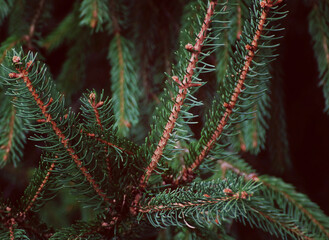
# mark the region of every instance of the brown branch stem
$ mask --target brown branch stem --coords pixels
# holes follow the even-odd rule
[[[242,199],[248,199],[246,198],[252,195],[244,191],[240,192],[233,193],[231,189],[227,188],[222,191],[228,196],[217,198],[213,198],[207,194],[202,195],[206,199],[199,199],[198,201],[188,202],[180,202],[170,203],[170,206],[166,206],[162,205],[156,206],[140,207],[139,206],[138,211],[142,213],[149,213],[153,212],[166,211],[176,209],[182,209],[188,207],[192,207],[201,206],[209,204],[215,204],[219,202],[235,200]],[[208,201],[207,198],[211,198]]]
[[[283,0],[279,0],[275,3],[271,0],[264,0],[260,2],[262,8],[262,12],[260,18],[257,28],[250,46],[248,43],[245,47],[248,52],[245,58],[244,67],[238,72],[241,72],[239,79],[233,93],[232,94],[229,103],[224,103],[223,105],[226,109],[216,129],[208,141],[205,145],[200,153],[196,158],[191,166],[182,170],[178,178],[174,181],[174,185],[177,185],[181,182],[188,182],[194,179],[193,174],[194,170],[198,168],[201,164],[207,155],[213,147],[218,139],[222,133],[224,128],[228,122],[229,118],[233,112],[239,96],[243,87],[244,83],[250,68],[250,66],[255,55],[255,51],[257,50],[259,40],[261,36],[264,25],[266,21],[267,15],[271,7],[272,7],[281,2]]]
[[[124,152],[130,155],[133,155],[134,153],[130,151],[116,145],[103,139],[99,137],[95,137],[97,136],[93,133],[89,133],[85,132],[86,135],[90,137],[94,138],[98,141],[102,143],[111,147],[119,149]]]
[[[286,226],[288,225],[284,223],[276,220],[271,217],[265,213],[261,211],[259,211],[259,209],[252,208],[254,211],[258,213],[265,218],[271,222],[275,224],[276,223],[283,227],[286,231],[290,232],[300,237],[302,237],[302,239],[309,240],[313,240],[313,238],[306,236],[304,232],[303,232],[295,225],[292,227]]]
[[[3,161],[6,162],[7,162],[12,147],[14,134],[14,128],[15,118],[16,112],[14,107],[12,106],[11,116],[9,124],[9,126],[8,141],[6,145],[1,146],[0,149],[3,149],[5,151],[5,155],[3,157]]]
[[[19,68],[15,69],[19,72],[19,74],[15,73],[10,73],[9,76],[11,78],[15,78],[22,79],[35,101],[45,118],[45,121],[51,124],[51,126],[54,132],[58,137],[60,141],[70,156],[86,179],[92,186],[95,192],[106,202],[110,203],[110,200],[96,182],[88,171],[86,167],[84,167],[82,162],[79,158],[75,151],[70,145],[69,141],[57,125],[52,116],[48,111],[48,106],[52,101],[52,97],[49,101],[48,104],[44,104],[39,95],[34,88],[30,79],[28,75],[28,68],[32,63],[31,61],[27,63],[26,68]],[[20,57],[14,56],[13,60],[14,64]]]
[[[34,35],[37,21],[39,20],[41,13],[45,3],[45,0],[40,0],[39,5],[33,18],[31,22],[31,24],[29,30],[29,34],[25,36],[29,48],[32,49],[32,45],[31,41]]]
[[[99,106],[100,108],[103,104],[103,102],[101,101],[97,103],[96,103],[95,99],[96,99],[95,93],[91,93],[89,96],[89,100],[88,101],[92,107],[95,114],[96,121],[99,126],[100,126],[101,130],[103,130],[103,127],[101,122],[99,113],[98,108]]]
[[[49,179],[51,172],[54,168],[55,167],[55,163],[53,162],[47,172],[45,177],[42,182],[34,196],[26,208],[23,212],[23,214],[26,214],[32,207],[34,203],[39,196],[41,192],[45,186]]]
[[[291,203],[299,209],[317,226],[321,229],[321,231],[325,233],[325,234],[329,239],[329,233],[321,223],[306,209],[292,197],[287,193],[279,189],[275,186],[267,182],[263,179],[257,177],[259,176],[255,173],[247,173],[241,170],[237,167],[233,165],[232,164],[222,160],[218,161],[222,169],[223,175],[224,177],[227,169],[228,169],[240,176],[243,176],[246,181],[252,180],[254,181],[261,182],[263,185],[272,190],[279,193],[284,196],[284,198],[291,202]]]
[[[119,66],[119,83],[120,93],[119,97],[120,101],[120,119],[119,121],[121,129],[123,127],[129,127],[130,124],[129,123],[125,118],[125,98],[124,94],[125,88],[125,82],[124,63],[122,45],[119,32],[116,32],[115,36],[116,38],[116,42],[118,50]]]
[[[156,167],[162,155],[164,149],[166,145],[175,126],[176,121],[187,94],[188,88],[193,86],[192,82],[192,78],[201,50],[203,44],[210,24],[212,15],[214,14],[214,10],[217,3],[217,1],[211,1],[208,8],[201,30],[197,36],[195,45],[189,44],[186,45],[186,49],[192,52],[192,55],[190,59],[186,70],[186,74],[184,77],[182,82],[179,81],[178,77],[174,76],[173,79],[175,81],[179,84],[179,91],[176,97],[174,105],[172,109],[167,123],[164,129],[163,133],[155,150],[151,158],[151,162],[146,169],[144,174],[140,180],[140,187],[144,189],[147,184],[147,182],[151,174]]]

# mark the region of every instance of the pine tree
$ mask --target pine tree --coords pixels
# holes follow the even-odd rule
[[[0,0],[0,23],[3,27],[0,50],[0,118],[0,155],[1,181],[8,184],[0,201],[0,239],[245,239],[237,234],[246,225],[255,228],[260,239],[329,239],[329,219],[315,202],[279,177],[292,172],[294,166],[290,159],[282,90],[282,60],[280,56],[282,40],[285,36],[284,25],[289,9],[284,0],[208,0],[152,1],[96,0],[66,1],[70,9],[65,12],[61,1],[26,0]],[[319,0],[310,4],[309,30],[312,37],[326,103],[325,110],[328,114],[329,78],[329,1]],[[275,176],[266,175],[261,167],[255,171],[251,164],[264,160],[265,154]]]

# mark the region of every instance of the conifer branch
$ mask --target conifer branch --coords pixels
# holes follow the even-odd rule
[[[328,34],[329,28],[329,24],[327,18],[329,11],[329,5],[327,1],[321,1],[314,3],[313,9],[309,15],[309,31],[313,41],[313,47],[316,59],[317,59],[320,82],[320,85],[323,86],[323,92],[325,99],[325,112],[329,113],[329,70],[329,38]]]
[[[55,166],[55,162],[53,162],[50,167],[47,171],[45,177],[41,183],[41,184],[37,190],[37,191],[27,206],[23,212],[23,214],[26,214],[32,207],[34,203],[40,195],[40,194],[43,190],[49,179],[51,173]]]
[[[108,1],[104,0],[84,0],[81,2],[80,9],[80,19],[81,17],[80,25],[86,25],[90,27],[92,29],[97,31],[101,29],[102,28],[102,24],[107,22],[110,21],[109,11],[108,6]]]
[[[98,108],[98,107],[102,106],[104,102],[101,101],[96,104],[95,100],[95,96],[96,97],[94,93],[91,93],[89,96],[89,100],[88,100],[94,111],[95,115],[95,116],[97,123],[101,129],[102,131],[103,129],[103,127],[101,122],[99,113]]]
[[[9,128],[7,144],[0,147],[0,149],[5,151],[3,158],[4,165],[6,163],[9,157],[10,152],[12,147],[13,141],[14,130],[15,116],[16,112],[14,107],[12,107],[11,115],[9,124]]]
[[[205,199],[199,199],[198,201],[188,202],[173,202],[168,205],[169,206],[163,205],[156,206],[142,207],[142,206],[137,209],[141,213],[151,213],[163,211],[167,211],[177,209],[182,209],[190,207],[201,207],[205,205],[212,204],[216,204],[220,202],[226,202],[235,200],[246,199],[252,196],[253,195],[248,193],[245,191],[237,192],[233,193],[231,189],[227,188],[226,188],[222,191],[228,196],[219,198],[214,198],[207,194],[202,195]],[[206,199],[210,199],[208,200],[204,200]],[[151,198],[150,203],[152,200]]]
[[[114,144],[99,137],[95,137],[97,136],[93,133],[86,133],[86,135],[97,140],[97,141],[102,143],[108,146],[119,149],[124,152],[130,155],[134,155],[134,153],[124,148]]]
[[[222,170],[222,176],[224,177],[226,173],[227,168],[228,169],[232,171],[238,175],[244,177],[245,181],[253,180],[254,181],[259,181],[258,175],[255,173],[249,173],[245,172],[233,165],[233,164],[223,160],[219,160],[218,163],[219,163]]]
[[[124,68],[124,63],[122,49],[120,37],[120,34],[117,32],[115,36],[116,36],[116,42],[118,51],[119,67],[119,80],[120,92],[119,96],[120,102],[120,115],[119,124],[120,128],[124,127],[125,126],[129,127],[129,123],[125,120],[125,108],[124,87],[125,83]]]
[[[199,167],[222,133],[237,103],[240,94],[244,86],[244,83],[255,55],[255,53],[258,48],[258,43],[260,39],[267,17],[270,8],[275,6],[284,0],[277,0],[279,1],[271,0],[264,0],[260,2],[262,12],[254,36],[253,36],[251,44],[246,44],[245,49],[249,51],[245,57],[243,68],[236,72],[241,72],[237,84],[234,89],[230,99],[229,103],[224,102],[223,105],[226,110],[221,118],[217,127],[208,141],[203,148],[199,155],[195,159],[193,163],[187,168],[184,168],[178,177],[174,182],[176,186],[181,180],[186,181],[190,181],[192,180],[190,175],[192,175],[193,171]]]
[[[270,181],[266,181],[266,178],[262,177],[258,177],[258,173],[248,173],[242,170],[238,167],[229,162],[223,160],[219,160],[218,163],[220,164],[222,171],[223,176],[225,176],[227,168],[228,169],[232,171],[238,175],[244,177],[245,181],[250,181],[250,180],[262,183],[266,188],[278,193],[279,194],[283,196],[288,202],[292,203],[292,205],[298,208],[301,212],[305,214],[310,221],[314,223],[315,227],[316,225],[329,239],[329,232],[322,223],[320,223],[314,215],[290,194],[282,189],[281,189],[274,184],[270,184],[272,183]]]
[[[136,72],[136,65],[133,56],[132,42],[122,36],[118,29],[111,41],[108,56],[111,66],[111,80],[112,84],[111,88],[114,98],[116,99],[113,104],[116,122],[114,124],[122,136],[127,136],[129,132],[129,129],[137,124],[139,115],[137,102],[139,95],[138,90]]]
[[[10,240],[14,240],[15,239],[14,234],[13,228],[13,224],[12,222],[9,228],[10,236]]]
[[[79,158],[75,151],[70,145],[69,141],[57,125],[57,124],[53,119],[52,115],[48,112],[48,108],[54,99],[50,98],[46,104],[40,99],[39,94],[37,94],[28,75],[29,74],[28,70],[33,62],[31,61],[27,63],[26,68],[15,68],[19,73],[9,73],[9,77],[12,78],[22,79],[36,103],[45,118],[46,122],[50,123],[54,132],[58,137],[60,141],[70,156],[86,179],[91,185],[96,193],[106,202],[111,202],[103,191],[93,178],[86,168],[82,166],[82,162]],[[21,59],[17,56],[13,56],[13,63],[19,63]]]
[[[18,116],[17,108],[14,105],[16,101],[16,97],[13,98],[9,96],[1,96],[0,99],[1,104],[0,109],[0,114],[2,115],[0,119],[0,167],[4,167],[9,161],[16,167],[18,162],[20,161],[23,154],[23,149],[26,137],[26,131],[24,127],[27,122],[26,120]]]
[[[41,13],[45,3],[45,0],[40,0],[39,3],[39,5],[33,18],[31,22],[31,24],[29,30],[29,34],[26,36],[25,37],[28,43],[30,49],[31,47],[32,49],[32,45],[31,41],[34,35],[37,21],[39,20]]]
[[[14,226],[17,225],[16,219],[14,217],[12,213],[12,208],[8,206],[3,209],[3,211],[1,208],[0,212],[4,221],[5,221],[4,225],[9,231],[9,236],[10,240],[14,240],[15,238],[14,230]],[[8,236],[7,234],[6,238]]]
[[[300,211],[306,215],[312,223],[313,222],[329,239],[329,232],[316,218],[313,214],[312,214],[301,204],[292,196],[286,192],[280,189],[274,185],[262,178],[261,178],[257,180],[261,182],[262,182],[263,185],[272,190],[275,192],[277,192],[282,195],[286,199],[299,209],[302,210]]]
[[[6,41],[2,43],[1,50],[0,54],[1,54],[0,60],[0,64],[2,63],[6,56],[7,51],[9,51],[11,49],[22,40],[20,39],[19,38],[15,36],[12,36],[7,39],[6,40]]]
[[[241,8],[240,4],[237,4],[236,9],[237,7],[237,28],[236,39],[239,40],[240,40],[241,35],[242,31],[242,17]]]
[[[305,240],[311,240],[315,239],[308,236],[295,225],[288,224],[282,221],[280,221],[272,217],[268,214],[259,210],[260,209],[252,208],[253,210],[265,218],[271,223],[279,225],[288,232],[292,234],[292,235]]]
[[[185,46],[186,50],[191,52],[192,54],[187,67],[185,75],[182,82],[178,78],[176,75],[171,78],[179,85],[179,90],[178,94],[175,99],[174,105],[172,109],[167,123],[165,127],[162,135],[156,149],[152,155],[150,164],[147,167],[144,174],[140,180],[140,187],[144,188],[147,184],[149,177],[156,167],[162,155],[164,149],[168,141],[173,130],[180,111],[185,99],[188,92],[188,88],[198,86],[192,83],[192,79],[199,55],[200,55],[202,46],[204,41],[213,15],[217,4],[217,0],[215,1],[210,1],[210,2],[201,30],[197,36],[195,45],[190,44],[190,43]]]

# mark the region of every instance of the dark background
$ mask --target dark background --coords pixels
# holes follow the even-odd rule
[[[312,1],[289,0],[287,4],[289,14],[285,21],[286,32],[280,48],[281,55],[279,59],[282,63],[284,100],[290,156],[294,168],[278,176],[293,184],[299,192],[305,193],[310,199],[318,204],[325,213],[329,216],[329,183],[328,179],[329,159],[329,117],[324,111],[324,101],[322,89],[319,85],[317,65],[312,46],[311,38],[309,34],[307,17],[311,9]],[[109,68],[102,62],[106,57],[106,51],[100,51],[98,56],[91,60],[87,74],[86,87],[99,89],[106,88],[108,79]],[[4,197],[17,198],[22,192],[27,183],[16,180],[12,183],[10,176],[17,170],[10,168],[0,171],[1,181],[1,189],[4,193]],[[66,15],[72,8],[73,0],[57,1],[52,11],[54,18],[49,25],[44,27],[44,33],[50,32]],[[55,79],[58,74],[70,46],[64,45],[50,55],[44,53]],[[276,174],[265,161],[269,153],[265,151],[261,153],[263,163],[254,163],[257,170],[261,173]],[[29,163],[23,163],[32,166],[35,159],[40,152],[33,147],[33,143],[29,143],[25,153]],[[153,1],[165,15],[170,13],[172,4],[165,4],[169,1]],[[254,230],[243,230],[239,234],[239,239],[263,239],[254,235]],[[159,36],[164,31],[166,22],[164,21],[162,26],[158,26]],[[2,28],[0,32],[2,41],[5,37],[6,29]],[[19,169],[19,174],[26,175],[23,169]],[[250,237],[245,236],[246,231]]]

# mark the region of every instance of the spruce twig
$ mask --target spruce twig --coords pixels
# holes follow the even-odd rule
[[[34,35],[37,22],[39,19],[41,15],[43,7],[44,7],[45,1],[46,0],[40,0],[39,3],[38,7],[34,16],[31,22],[29,29],[29,33],[25,38],[28,44],[27,44],[29,49],[32,49],[32,43],[31,41]]]
[[[235,88],[230,98],[230,102],[228,103],[224,102],[223,105],[226,109],[216,129],[208,141],[205,145],[200,153],[195,159],[193,163],[188,167],[183,169],[179,175],[174,181],[174,185],[178,185],[180,181],[181,182],[190,182],[193,177],[193,171],[199,167],[222,133],[236,105],[240,94],[244,86],[244,83],[255,55],[255,53],[258,48],[258,43],[261,37],[261,36],[267,16],[271,8],[282,2],[283,0],[274,1],[270,0],[264,0],[260,2],[262,10],[259,22],[256,29],[254,36],[250,45],[248,43],[245,47],[246,50],[248,50],[248,54],[245,56],[245,60],[243,68],[236,72],[241,72],[239,79]]]
[[[81,172],[87,180],[92,186],[96,193],[106,202],[110,203],[110,200],[103,191],[93,178],[86,168],[82,166],[82,162],[75,151],[70,145],[69,141],[63,133],[58,127],[51,114],[49,114],[48,109],[49,105],[54,101],[51,97],[46,105],[43,101],[42,101],[34,88],[30,79],[28,76],[29,72],[28,71],[33,61],[27,62],[26,68],[20,67],[15,68],[19,73],[9,73],[9,78],[15,78],[23,80],[23,81],[34,99],[42,113],[45,118],[46,122],[50,123],[53,130],[66,150]],[[20,62],[20,57],[14,56],[12,60],[16,64]]]
[[[230,170],[236,174],[243,177],[246,181],[253,181],[262,183],[266,188],[281,195],[287,201],[297,208],[307,217],[310,222],[313,222],[314,225],[318,227],[321,232],[326,236],[329,237],[329,232],[323,224],[305,207],[298,201],[297,202],[296,198],[283,189],[281,189],[270,181],[266,180],[267,178],[263,176],[258,176],[258,174],[254,172],[249,173],[240,168],[229,161],[219,160],[218,162],[220,165],[222,172],[222,176],[225,177],[226,171]]]
[[[195,86],[192,82],[192,78],[201,50],[204,41],[206,37],[207,32],[210,25],[212,15],[214,14],[215,8],[217,1],[211,1],[208,8],[201,30],[197,36],[195,45],[190,44],[190,43],[185,46],[186,50],[191,51],[192,55],[190,59],[186,70],[186,74],[181,82],[176,75],[171,78],[179,85],[179,90],[178,94],[175,99],[175,102],[168,120],[156,149],[153,154],[150,164],[147,167],[144,174],[140,179],[140,187],[145,188],[147,184],[149,177],[156,167],[162,155],[164,149],[168,141],[173,130],[180,111],[186,97],[189,88]]]

